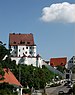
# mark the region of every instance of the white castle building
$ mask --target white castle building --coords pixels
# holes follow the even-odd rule
[[[34,42],[34,38],[32,33],[28,34],[24,34],[18,33],[20,34],[10,33],[9,36],[9,48],[11,51],[10,50],[11,55],[11,59],[16,61],[16,64],[24,64],[31,65],[32,64],[34,66],[42,67],[43,61],[43,60],[40,56],[36,54],[36,44]]]

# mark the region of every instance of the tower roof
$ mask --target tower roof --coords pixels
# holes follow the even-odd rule
[[[34,42],[34,38],[32,33],[28,34],[22,34],[18,33],[20,34],[10,33],[9,36],[9,45],[13,46],[14,45],[25,45],[29,46],[33,45],[31,46],[35,45]]]

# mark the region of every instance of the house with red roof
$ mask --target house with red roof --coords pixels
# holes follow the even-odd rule
[[[0,80],[0,83],[5,83],[3,82],[8,83],[11,85],[12,85],[17,88],[18,92],[19,93],[21,93],[18,95],[22,95],[22,86],[19,81],[18,81],[14,75],[10,70],[9,68],[5,68],[3,69],[5,73],[3,77],[5,79]]]
[[[34,42],[34,38],[32,33],[28,34],[24,34],[18,33],[20,34],[10,33],[9,36],[9,49],[11,49],[11,56],[16,57],[21,57],[25,55],[28,56],[36,56],[36,46]]]
[[[65,66],[67,63],[67,57],[62,57],[60,58],[51,58],[50,61],[50,65],[54,67],[59,66]]]

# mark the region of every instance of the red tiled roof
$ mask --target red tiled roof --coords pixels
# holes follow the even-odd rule
[[[60,66],[58,65],[62,66],[66,65],[67,61],[67,57],[62,57],[64,58],[51,58],[50,61],[50,65],[53,66]]]
[[[31,34],[20,34],[10,33],[9,36],[9,45],[12,45],[10,46],[15,45],[29,45],[27,46],[35,45],[34,42],[33,34],[29,33]]]
[[[14,75],[10,70],[11,69],[6,69],[5,67],[4,72],[5,72],[4,79],[2,80],[0,80],[0,84],[1,83],[5,82],[13,85],[22,86],[19,81],[18,81]]]

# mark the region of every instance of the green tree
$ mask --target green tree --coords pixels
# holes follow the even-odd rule
[[[4,56],[9,54],[9,51],[6,49],[5,44],[3,44],[0,40],[0,63],[4,57]]]
[[[0,86],[0,95],[18,95],[16,91],[14,94],[13,90],[14,86],[12,85],[7,84],[9,83],[1,83]]]
[[[63,66],[59,66],[61,65],[57,66],[57,70],[58,70],[63,73],[64,73],[65,67]]]

